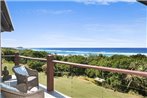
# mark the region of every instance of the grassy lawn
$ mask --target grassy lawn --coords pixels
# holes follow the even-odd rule
[[[126,94],[118,92],[108,89],[106,89],[100,86],[95,85],[95,84],[78,77],[71,77],[67,78],[66,76],[64,77],[55,77],[55,90],[56,90],[64,94],[72,97],[73,98],[144,98],[144,97],[137,95]],[[46,85],[46,75],[42,72],[40,73],[39,74],[39,82],[42,84]],[[12,69],[12,67],[15,65],[12,63],[4,63],[3,65],[7,66],[10,73],[11,74],[13,74]]]
[[[66,95],[71,96],[73,98],[145,98],[143,97],[138,95],[134,95],[117,92],[109,89],[106,89],[102,87],[96,85],[88,81],[82,79],[78,77],[71,77],[67,78],[66,76],[64,77],[56,77],[55,80],[55,89],[60,92],[61,92]],[[44,84],[45,86],[46,84],[46,77],[44,73],[40,73],[39,76],[40,74],[40,83]]]

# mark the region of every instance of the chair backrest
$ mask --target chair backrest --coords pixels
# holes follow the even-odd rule
[[[25,67],[23,66],[17,66],[16,68],[16,66],[12,69],[17,73],[25,76],[29,76],[29,75]]]

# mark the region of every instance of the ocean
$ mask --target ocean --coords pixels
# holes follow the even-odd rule
[[[81,55],[85,56],[91,54],[97,55],[102,54],[106,56],[110,56],[118,54],[116,55],[128,55],[126,56],[140,54],[147,55],[147,48],[31,48],[32,50],[37,51],[45,51],[51,54],[64,55]]]

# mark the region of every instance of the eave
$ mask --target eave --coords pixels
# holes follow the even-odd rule
[[[145,5],[147,5],[147,0],[136,0],[139,2]]]
[[[10,32],[14,30],[11,20],[9,12],[5,1],[3,0],[1,2],[1,32],[6,32],[4,31],[9,32]]]

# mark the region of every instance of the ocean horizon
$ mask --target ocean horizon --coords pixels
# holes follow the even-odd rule
[[[65,55],[63,56],[70,55],[84,55],[82,56],[91,55],[89,54],[97,55],[101,54],[106,56],[119,55],[127,55],[127,56],[140,54],[145,55],[147,56],[147,48],[31,48],[32,50],[37,51],[44,51],[49,53],[50,54]]]

